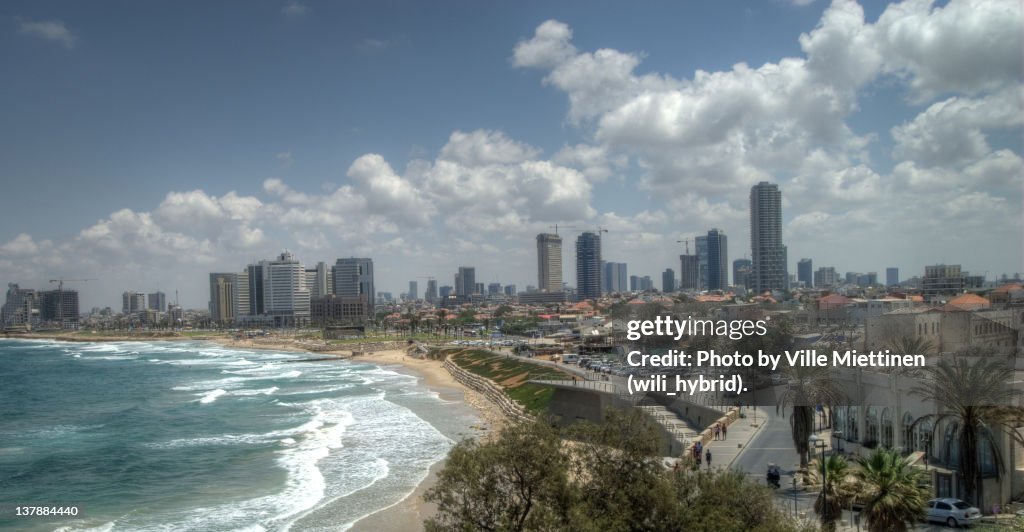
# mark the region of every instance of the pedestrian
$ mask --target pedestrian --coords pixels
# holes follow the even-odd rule
[[[719,440],[721,435],[721,425],[716,423],[715,427],[714,428],[714,438],[715,440]]]
[[[710,448],[706,450],[705,457],[707,464],[709,470],[711,466],[712,456],[710,449]]]
[[[726,440],[727,438],[727,425],[723,425],[722,428],[722,440]]]

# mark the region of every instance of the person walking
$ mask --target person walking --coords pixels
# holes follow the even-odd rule
[[[710,450],[710,448],[708,448],[705,453],[705,457],[707,464],[708,469],[710,470],[712,459],[712,454]]]
[[[727,425],[722,425],[722,440],[726,440],[727,438]]]
[[[719,440],[721,435],[721,425],[717,423],[716,424],[714,428],[714,440]]]

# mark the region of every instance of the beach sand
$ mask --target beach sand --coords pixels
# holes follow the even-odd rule
[[[354,357],[353,360],[382,365],[396,365],[410,374],[422,378],[422,384],[437,392],[446,400],[461,400],[473,407],[480,415],[482,422],[473,432],[474,436],[480,439],[486,439],[497,433],[504,426],[506,419],[497,407],[482,395],[461,385],[442,366],[441,361],[415,359],[407,356],[403,351],[383,351]],[[411,531],[423,529],[423,521],[437,510],[435,506],[423,500],[423,495],[436,481],[437,472],[444,466],[442,461],[432,467],[429,474],[410,495],[398,503],[368,516],[356,522],[351,530],[356,532],[371,531]]]

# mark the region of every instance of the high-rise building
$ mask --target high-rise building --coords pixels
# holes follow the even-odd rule
[[[751,268],[751,260],[744,258],[733,260],[733,282],[735,286],[748,287],[749,285],[749,279]]]
[[[629,290],[633,292],[637,291],[641,289],[639,285],[640,278],[636,275],[631,275],[629,278]]]
[[[814,274],[814,278],[813,283],[815,287],[823,288],[835,286],[839,284],[839,276],[834,267],[820,267]]]
[[[39,318],[39,296],[35,289],[21,289],[18,284],[9,283],[5,302],[0,312],[0,327],[32,324],[34,318]]]
[[[750,216],[752,260],[751,287],[754,291],[759,293],[767,291],[788,289],[787,248],[783,245],[782,224],[781,193],[777,185],[766,182],[761,182],[750,189]]]
[[[813,277],[813,271],[812,260],[808,258],[798,260],[798,281],[804,284],[805,287],[810,288],[814,286]]]
[[[427,282],[427,286],[425,294],[425,300],[429,303],[436,303],[438,298],[438,293],[437,280],[430,278]]]
[[[708,238],[705,234],[695,237],[695,254],[698,258],[698,289],[703,290],[708,289],[708,271],[709,265]]]
[[[939,296],[948,296],[957,295],[963,292],[965,287],[965,273],[961,271],[961,265],[952,265],[940,264],[925,267],[925,274],[922,280],[922,291],[926,301]]]
[[[147,308],[150,310],[154,310],[160,312],[166,312],[167,305],[166,300],[166,295],[164,292],[159,291],[152,293],[147,295]]]
[[[582,233],[577,239],[576,246],[577,293],[579,300],[594,299],[600,298],[602,285],[601,258],[601,239],[599,234],[590,231]]]
[[[895,286],[899,284],[899,269],[896,267],[887,267],[886,270],[886,282],[887,286]]]
[[[470,296],[476,292],[475,267],[471,267],[461,266],[455,276],[455,295],[462,297],[466,297]]]
[[[455,289],[451,286],[444,285],[439,288],[439,297],[441,301],[447,300],[454,290]]]
[[[513,297],[517,295],[516,285],[514,284],[504,285],[504,293],[506,296]]]
[[[122,295],[122,313],[125,315],[132,315],[144,311],[146,308],[145,293],[130,291],[125,291]]]
[[[250,296],[249,271],[248,268],[236,275],[235,298],[235,315],[236,319],[249,315],[250,309]]]
[[[408,299],[414,301],[419,299],[418,285],[418,281],[409,281]]]
[[[264,314],[263,279],[264,272],[262,263],[257,263],[248,265],[247,270],[249,301],[249,310],[246,315],[253,316],[259,316]]]
[[[79,321],[79,296],[77,291],[71,290],[57,290],[39,292],[40,304],[40,314],[43,322],[56,322],[63,328],[76,328]]]
[[[686,255],[680,255],[680,264],[681,262],[679,285],[679,290],[700,290],[699,265],[699,259],[697,255]]]
[[[604,293],[613,293],[624,292],[628,289],[627,278],[628,280],[627,263],[602,262],[602,288]]]
[[[663,272],[662,277],[662,292],[666,293],[670,293],[675,291],[675,281],[674,270],[668,268]]]
[[[563,280],[562,269],[562,238],[556,234],[541,233],[537,235],[538,279],[538,286],[541,291],[558,292],[563,290],[562,284]]]
[[[331,293],[330,287],[332,275],[328,266],[323,262],[318,262],[315,268],[310,268],[305,270],[307,288],[309,289],[311,298],[322,297]]]
[[[502,293],[502,287],[501,283],[495,282],[488,284],[487,289],[487,296],[499,295],[503,294]]]
[[[481,295],[485,294],[485,287],[484,283],[480,282],[476,283],[475,284],[473,294],[477,294]]]
[[[708,233],[706,237],[707,247],[707,267],[706,286],[708,290],[724,290],[728,288],[728,277],[729,271],[727,238],[723,230],[713,228]]]
[[[263,272],[263,284],[264,314],[274,317],[274,324],[278,326],[301,326],[308,322],[310,314],[310,292],[306,285],[306,272],[302,264],[289,252],[285,251],[274,260],[270,261],[261,261]]]
[[[355,297],[366,295],[371,313],[375,309],[376,293],[374,283],[373,261],[369,258],[338,258],[333,268],[334,290],[335,295]]]
[[[211,319],[216,323],[225,324],[232,323],[236,319],[237,301],[238,274],[232,273],[210,273],[210,291],[209,310]]]

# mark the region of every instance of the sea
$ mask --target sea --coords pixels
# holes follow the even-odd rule
[[[134,342],[88,343],[0,339],[0,530],[197,531],[242,530],[347,530],[359,519],[400,502],[428,475],[430,467],[444,458],[451,447],[479,421],[474,412],[452,396],[441,396],[398,368],[343,360],[315,360],[323,355],[228,348],[205,342]],[[15,512],[24,507],[65,508],[64,516],[18,517]]]

